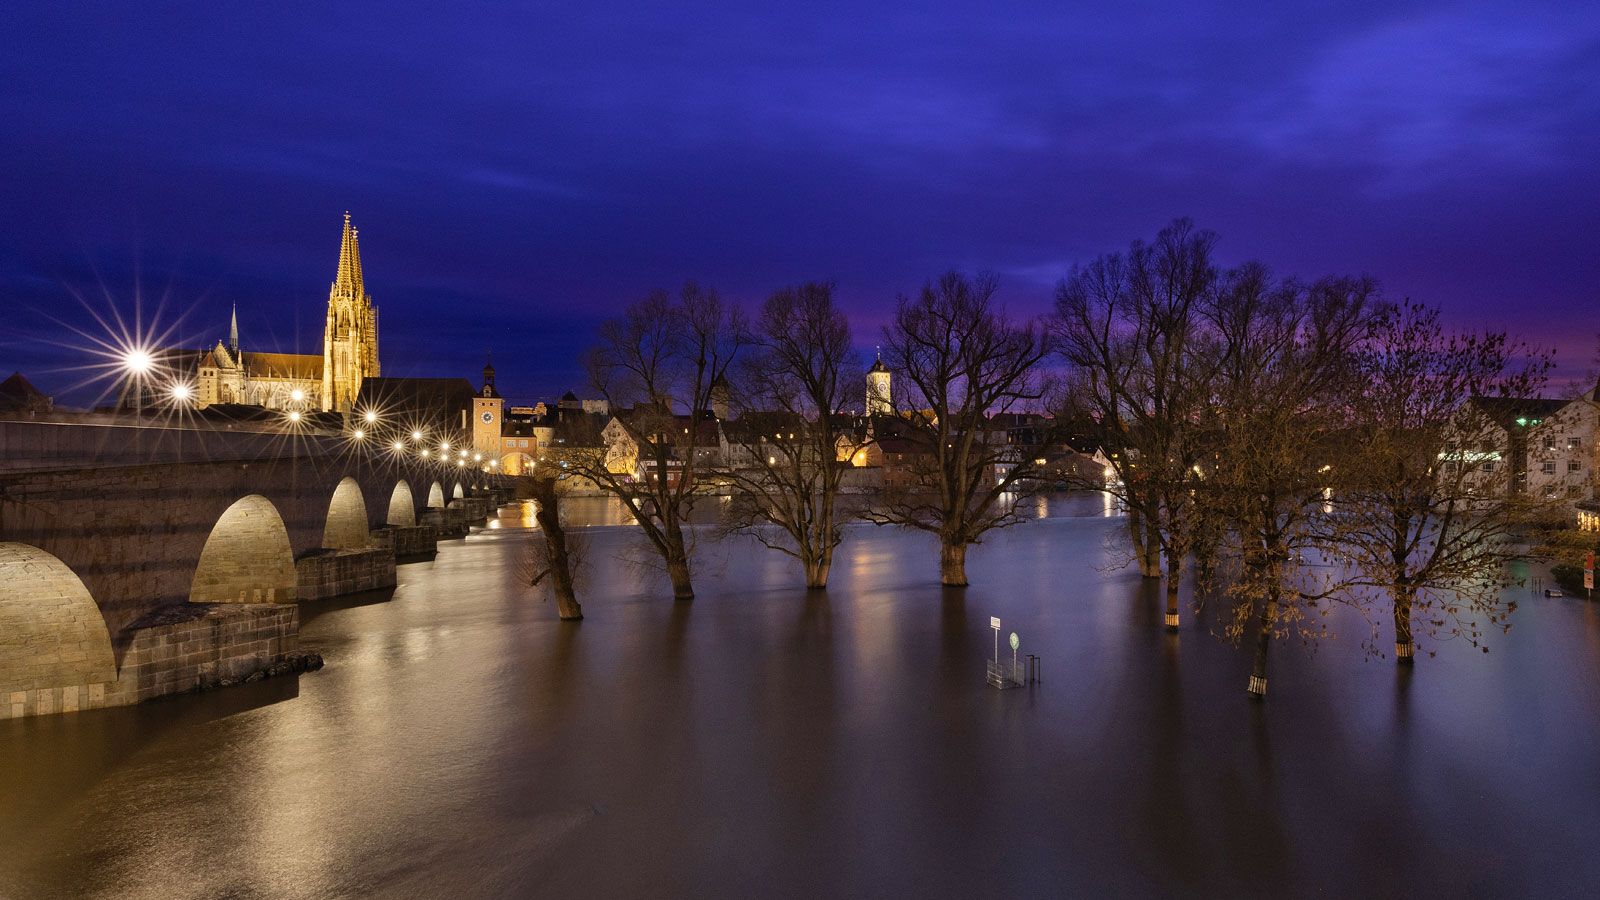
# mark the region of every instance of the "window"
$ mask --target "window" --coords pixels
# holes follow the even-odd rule
[[[1567,450],[1580,450],[1582,445],[1581,438],[1577,436],[1569,436],[1567,439]]]
[[[1575,485],[1569,485],[1566,490],[1566,494],[1569,499],[1576,499],[1582,497],[1582,490],[1581,486]]]
[[[1557,449],[1556,444],[1556,439],[1551,437],[1544,438],[1544,449],[1547,451],[1553,451]]]
[[[1495,463],[1492,461],[1485,461],[1481,467],[1482,471],[1487,473],[1495,471]]]
[[[1552,461],[1547,461],[1542,464],[1542,473],[1546,475],[1552,475],[1556,474],[1556,463]]]
[[[1568,462],[1568,472],[1581,472],[1583,467],[1581,462],[1574,460]]]

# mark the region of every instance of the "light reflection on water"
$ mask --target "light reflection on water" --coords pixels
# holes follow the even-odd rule
[[[1017,511],[1025,518],[1040,519],[1060,517],[1113,516],[1120,514],[1110,493],[1045,493],[1029,496],[1003,495],[1002,501],[1018,503]],[[619,526],[636,524],[618,497],[605,496],[568,496],[561,500],[563,521],[571,527]],[[501,507],[497,518],[491,519],[490,527],[538,529],[534,501],[521,500]],[[699,499],[692,507],[688,522],[703,525],[717,524],[731,499],[726,496],[707,496]],[[846,496],[841,498],[840,509],[848,514],[862,502],[859,497]]]
[[[503,530],[443,543],[436,559],[404,565],[392,601],[303,606],[301,643],[326,654],[324,671],[126,709],[0,722],[0,897],[687,896],[1437,895],[1584,895],[1600,876],[1600,776],[1592,746],[1600,725],[1600,620],[1593,603],[1530,598],[1489,655],[1449,644],[1408,672],[1363,657],[1353,629],[1312,656],[1287,643],[1274,649],[1271,700],[1259,707],[1242,696],[1249,661],[1186,611],[1181,635],[1161,631],[1159,590],[1111,564],[1118,525],[1103,497],[1049,497],[1046,518],[987,536],[970,554],[971,588],[940,589],[931,537],[895,529],[851,526],[827,592],[805,592],[793,561],[743,540],[704,541],[696,601],[674,604],[659,573],[615,563],[640,540],[636,528],[596,528],[582,624],[557,623],[551,603],[517,583],[515,529],[532,520],[525,504],[501,510]],[[1043,685],[998,693],[983,684],[992,614],[1043,659]],[[575,514],[618,525],[600,502]]]

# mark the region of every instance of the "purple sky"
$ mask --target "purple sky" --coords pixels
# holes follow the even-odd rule
[[[136,286],[183,314],[180,333],[194,344],[221,336],[235,300],[247,347],[317,352],[343,210],[360,226],[368,286],[380,305],[385,374],[474,375],[491,344],[503,388],[514,397],[553,395],[584,383],[577,359],[600,318],[652,288],[694,278],[747,301],[802,278],[835,278],[866,348],[899,294],[948,266],[996,270],[1013,311],[1041,312],[1064,269],[1187,215],[1221,234],[1224,263],[1257,256],[1285,273],[1368,272],[1391,294],[1440,304],[1459,325],[1504,327],[1559,350],[1567,372],[1590,365],[1600,296],[1600,7],[1582,3],[1346,3],[904,4],[663,4],[653,9],[591,11],[582,3],[512,14],[493,3],[22,3],[0,8],[0,219],[0,369],[24,369],[48,392],[65,393],[81,353],[63,346],[52,316],[93,331],[74,294],[130,310]]]

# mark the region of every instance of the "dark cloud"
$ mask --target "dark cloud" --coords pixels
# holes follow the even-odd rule
[[[599,318],[648,289],[693,277],[746,299],[798,278],[836,278],[868,346],[898,293],[948,265],[1000,270],[1015,309],[1040,310],[1064,268],[1188,214],[1221,234],[1228,261],[1257,257],[1290,272],[1367,271],[1392,292],[1440,304],[1462,325],[1507,327],[1561,349],[1569,369],[1586,365],[1600,270],[1594,235],[1600,231],[1600,12],[1572,3],[1116,4],[805,4],[776,12],[733,3],[511,10],[498,4],[343,4],[12,4],[0,13],[8,52],[0,56],[0,146],[8,173],[0,182],[0,293],[10,311],[0,364],[38,371],[71,364],[54,320],[81,316],[72,294],[163,292],[195,337],[220,334],[233,301],[250,338],[286,349],[315,346],[342,211],[361,225],[370,286],[382,308],[385,366],[397,372],[473,373],[485,345],[494,345],[502,383],[526,395],[557,392],[582,380],[576,356]]]

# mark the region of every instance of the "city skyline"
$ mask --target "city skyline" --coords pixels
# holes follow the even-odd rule
[[[418,23],[353,6],[318,11],[326,29],[287,29],[241,12],[203,19],[181,9],[112,24],[43,7],[8,10],[8,30],[24,38],[2,66],[16,89],[0,106],[15,125],[0,140],[16,167],[0,193],[0,209],[20,223],[0,250],[0,288],[17,314],[0,351],[49,391],[63,387],[48,371],[78,364],[51,318],[86,323],[73,292],[104,310],[103,289],[127,312],[136,288],[184,314],[182,333],[200,342],[220,335],[236,302],[244,341],[267,350],[312,352],[331,269],[326,232],[346,208],[365,224],[372,294],[387,312],[386,361],[404,375],[473,373],[493,345],[504,385],[521,396],[553,396],[586,383],[577,355],[600,319],[653,289],[695,279],[747,304],[803,279],[835,279],[861,347],[870,349],[897,296],[948,267],[999,272],[1003,299],[1019,313],[1042,312],[1066,269],[1185,215],[1220,233],[1224,263],[1257,257],[1286,273],[1368,272],[1390,295],[1437,305],[1460,328],[1502,327],[1557,351],[1563,376],[1584,375],[1594,351],[1591,329],[1572,327],[1595,303],[1596,174],[1585,162],[1595,134],[1600,64],[1586,49],[1600,31],[1600,16],[1552,6],[1389,4],[1317,12],[1263,11],[1184,15],[1025,13],[1001,22],[946,7],[915,18],[886,7],[842,20],[746,18],[728,10],[605,18],[570,10],[559,19],[510,14],[496,34],[444,22],[421,47]]]

